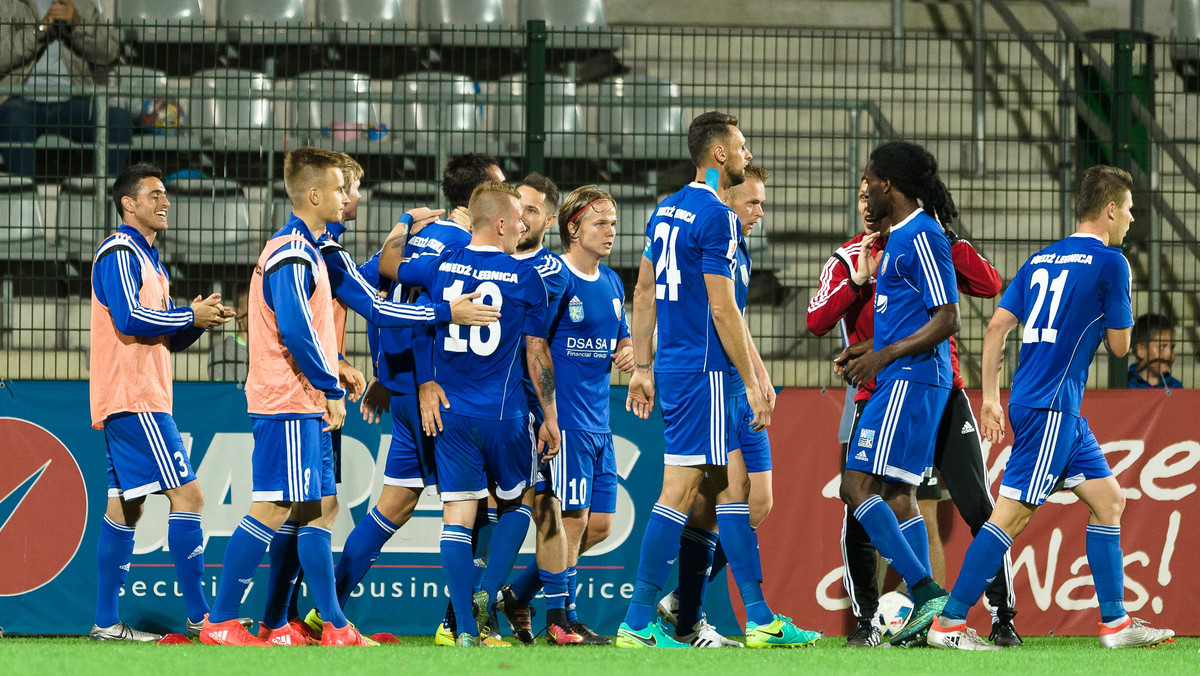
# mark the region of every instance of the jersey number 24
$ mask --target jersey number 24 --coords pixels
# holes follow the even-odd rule
[[[678,290],[682,278],[677,264],[676,243],[679,232],[679,227],[673,227],[664,222],[655,226],[653,238],[655,242],[662,240],[661,254],[655,262],[656,298],[660,300],[674,301],[678,300]]]

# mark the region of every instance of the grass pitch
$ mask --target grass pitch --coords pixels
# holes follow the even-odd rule
[[[1152,649],[1103,650],[1095,637],[1026,638],[1024,647],[997,652],[963,653],[916,649],[844,650],[842,637],[827,637],[811,648],[754,650],[621,650],[611,647],[527,647],[466,649],[434,648],[431,637],[403,637],[404,645],[368,649],[276,648],[265,649],[94,643],[85,638],[0,638],[0,674],[185,674],[323,676],[327,674],[437,674],[441,676],[514,673],[565,676],[647,674],[717,674],[764,676],[777,673],[838,674],[976,673],[980,676],[1027,674],[1085,674],[1093,676],[1108,674],[1200,674],[1200,638],[1184,638]]]

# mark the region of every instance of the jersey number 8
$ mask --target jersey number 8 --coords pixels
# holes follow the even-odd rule
[[[443,348],[448,352],[463,353],[469,351],[478,356],[488,356],[495,352],[500,342],[501,330],[499,320],[488,326],[471,326],[469,332],[469,340],[461,337],[462,325],[450,324]],[[495,283],[489,281],[482,283],[474,290],[482,295],[473,300],[474,303],[491,305],[499,310],[503,302],[501,291]],[[463,294],[464,280],[457,280],[443,290],[443,299],[449,302]],[[483,337],[486,330],[487,338]]]

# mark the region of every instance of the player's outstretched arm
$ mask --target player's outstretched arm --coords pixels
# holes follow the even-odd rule
[[[398,280],[397,271],[404,259],[404,251],[409,233],[414,234],[426,225],[433,222],[444,213],[444,209],[430,209],[426,207],[418,207],[407,212],[401,216],[385,240],[379,254],[379,274],[393,280]]]
[[[959,307],[957,301],[945,305],[937,306],[930,320],[914,333],[880,350],[868,352],[857,358],[849,360],[846,364],[844,375],[853,384],[864,383],[877,376],[880,371],[889,364],[899,358],[927,351],[956,333],[960,327]]]
[[[655,393],[653,367],[654,357],[654,333],[656,324],[655,287],[654,263],[643,256],[641,260],[638,279],[634,290],[633,313],[633,323],[630,329],[633,346],[634,369],[629,385],[626,405],[626,409],[642,419],[647,419],[653,410]]]
[[[529,376],[543,412],[544,422],[539,431],[538,448],[543,460],[547,460],[556,455],[559,449],[559,435],[555,392],[556,384],[549,343],[545,338],[525,334],[526,362]]]
[[[770,424],[771,410],[760,386],[752,361],[748,336],[743,319],[737,307],[733,279],[719,274],[704,273],[707,294],[714,326],[724,349],[744,382],[747,393],[747,400],[755,416],[750,426],[757,431],[764,429]]]
[[[1003,308],[997,308],[985,334],[982,358],[982,393],[983,397],[980,415],[980,426],[983,437],[993,443],[999,443],[1003,441],[1005,434],[1004,410],[1000,403],[999,372],[1003,357],[1005,343],[1010,332],[1017,326],[1018,320],[1013,313]]]
[[[449,303],[443,302],[432,304],[415,304],[397,303],[380,297],[376,288],[363,277],[349,252],[331,239],[321,244],[321,254],[326,264],[332,292],[340,300],[373,325],[382,328],[409,328],[432,323],[452,323],[453,309]]]

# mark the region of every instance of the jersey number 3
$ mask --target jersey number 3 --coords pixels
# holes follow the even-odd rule
[[[478,356],[488,356],[495,352],[499,344],[501,336],[500,322],[497,321],[487,327],[473,326],[469,328],[469,340],[461,337],[462,325],[450,324],[444,346],[446,352],[464,353],[469,351]],[[500,289],[495,283],[489,281],[481,283],[475,290],[482,295],[471,302],[493,306],[498,310],[502,307],[503,300]],[[451,301],[463,294],[464,280],[457,280],[443,290],[443,300]],[[486,330],[487,338],[483,338]]]
[[[1068,271],[1064,270],[1051,282],[1049,278],[1049,272],[1044,268],[1037,268],[1031,276],[1030,289],[1037,288],[1038,294],[1032,310],[1028,316],[1022,337],[1022,343],[1033,343],[1042,342],[1055,343],[1057,338],[1057,330],[1054,325],[1060,305],[1062,295],[1068,276]],[[1037,328],[1039,318],[1048,289],[1052,296],[1045,323],[1043,328]]]
[[[658,223],[654,230],[654,241],[662,241],[661,253],[655,262],[656,296],[657,300],[678,301],[678,289],[681,282],[681,275],[677,264],[676,247],[676,242],[679,232],[679,227],[672,227],[666,223]]]

